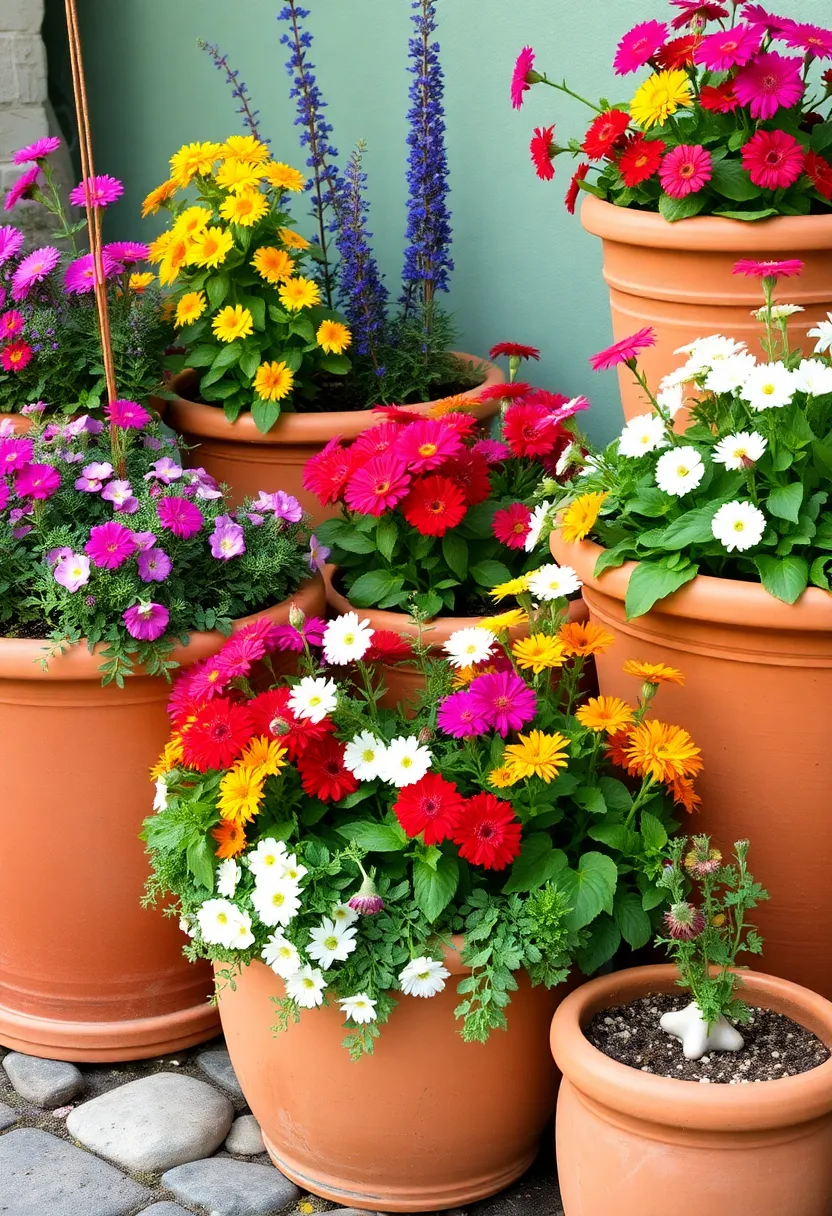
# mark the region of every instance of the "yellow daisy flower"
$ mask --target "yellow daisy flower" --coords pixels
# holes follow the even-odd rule
[[[481,627],[490,630],[495,635],[523,625],[528,622],[528,616],[525,610],[517,607],[491,617],[483,618],[480,622]]]
[[[174,733],[166,744],[157,762],[150,771],[150,778],[153,782],[182,763],[183,759],[183,745],[181,737],[178,733]]]
[[[683,70],[678,69],[654,73],[637,90],[630,103],[630,115],[645,131],[657,124],[661,125],[681,107],[689,107],[692,103],[691,85],[687,73]]]
[[[223,776],[220,783],[217,807],[222,818],[233,823],[242,824],[252,819],[258,814],[264,791],[264,777],[259,772],[241,764],[237,764]]]
[[[178,301],[176,312],[176,324],[179,328],[194,323],[205,311],[207,303],[204,291],[193,291],[185,294]]]
[[[318,328],[316,335],[318,345],[327,353],[339,355],[349,346],[352,340],[350,330],[340,322],[325,319]]]
[[[512,654],[521,670],[532,670],[535,675],[545,670],[562,666],[565,661],[565,653],[563,645],[558,638],[536,633],[528,638],[518,639],[512,644]]]
[[[253,332],[253,318],[251,312],[246,308],[238,304],[234,306],[226,306],[217,313],[212,322],[212,331],[219,341],[228,343],[247,336]]]
[[[607,496],[607,492],[581,494],[562,514],[560,520],[560,529],[562,537],[567,543],[571,543],[583,540],[589,533],[596,522],[602,505]]]
[[[601,695],[590,699],[577,709],[575,716],[582,726],[595,732],[613,734],[628,727],[634,721],[634,712],[631,706],[621,699],[613,696]]]
[[[155,277],[152,272],[140,272],[131,274],[128,281],[128,285],[130,289],[140,294],[154,281]]]
[[[211,211],[204,207],[195,205],[187,208],[176,218],[171,231],[177,236],[190,239],[206,229],[211,219]]]
[[[519,774],[514,773],[508,766],[502,766],[490,771],[488,775],[488,780],[489,784],[498,789],[508,788],[514,785],[521,779]]]
[[[215,226],[210,226],[197,234],[190,246],[188,259],[189,263],[202,267],[215,268],[224,262],[233,245],[233,238],[230,232]]]
[[[259,165],[265,163],[270,157],[268,146],[252,135],[235,135],[227,138],[220,148],[219,158],[225,161],[231,159],[243,160]]]
[[[174,236],[167,246],[159,266],[159,280],[161,285],[171,285],[178,276],[179,271],[186,262],[190,248],[190,242],[184,238]]]
[[[260,276],[272,285],[293,277],[295,266],[293,260],[286,251],[272,246],[264,246],[256,250],[251,264]]]
[[[286,749],[282,747],[277,740],[271,739],[266,736],[255,736],[244,750],[237,764],[253,770],[262,777],[275,775],[285,764]]]
[[[292,228],[286,227],[281,227],[278,231],[278,235],[286,247],[298,250],[304,250],[309,248],[310,242]]]
[[[165,231],[152,241],[150,243],[148,247],[148,260],[154,264],[161,262],[171,244],[174,239],[174,235],[172,231]]]
[[[195,176],[206,176],[211,174],[214,162],[220,155],[221,145],[213,142],[194,142],[183,146],[170,158],[171,178],[177,186],[186,187]]]
[[[516,596],[528,590],[528,576],[521,576],[495,586],[489,593],[493,599],[498,601],[511,596]]]
[[[282,304],[287,310],[294,312],[299,311],[305,308],[320,304],[321,300],[318,286],[313,280],[302,277],[288,279],[279,289],[279,297]]]
[[[268,212],[268,202],[264,195],[256,191],[247,191],[236,195],[231,195],[219,206],[220,214],[230,222],[242,227],[251,227]]]
[[[520,734],[518,743],[509,745],[505,748],[504,757],[505,765],[518,780],[536,776],[548,783],[557,776],[558,770],[567,767],[569,740],[558,732],[550,735],[538,730],[533,730],[527,735]]]
[[[264,166],[264,175],[269,184],[279,190],[301,191],[306,183],[306,179],[300,171],[282,162],[273,162]]]
[[[168,180],[149,192],[143,201],[142,208],[142,218],[158,212],[161,206],[175,195],[178,186],[174,181]]]
[[[263,400],[272,401],[280,401],[291,392],[293,385],[293,373],[283,361],[262,362],[256,372],[253,384],[255,391]]]
[[[222,164],[214,177],[219,186],[233,193],[257,190],[263,175],[263,168],[245,160],[229,159]]]

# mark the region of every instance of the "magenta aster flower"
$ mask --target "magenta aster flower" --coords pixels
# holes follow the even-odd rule
[[[187,539],[199,532],[204,522],[204,517],[199,508],[185,498],[175,497],[167,497],[160,500],[157,505],[157,511],[161,525],[180,539]]]
[[[15,301],[19,301],[27,296],[29,291],[34,284],[43,280],[55,268],[60,258],[60,253],[55,247],[47,246],[36,250],[26,256],[19,264],[12,277],[12,296]]]
[[[212,555],[217,559],[227,561],[234,557],[245,553],[245,540],[243,528],[228,515],[217,516],[214,522],[214,529],[209,540]]]
[[[161,582],[166,579],[172,568],[172,562],[162,548],[152,547],[138,553],[137,560],[138,573],[142,581],[147,583],[152,581]]]
[[[109,175],[96,175],[95,177],[84,179],[70,192],[69,198],[72,205],[85,208],[89,196],[89,205],[93,207],[105,207],[116,201],[123,193],[124,187],[120,181]]]
[[[56,137],[43,137],[23,147],[14,153],[14,165],[20,165],[45,159],[59,148],[62,141]]]
[[[785,31],[789,24],[789,19],[779,17],[771,13],[761,5],[756,3],[746,3],[741,11],[741,17],[747,23],[759,25],[767,33],[777,35]]]
[[[734,80],[734,92],[741,105],[748,107],[753,118],[765,120],[770,119],[781,108],[790,108],[799,100],[804,91],[804,83],[801,77],[802,59],[782,56],[770,51],[759,55],[756,59],[740,69]]]
[[[151,464],[149,472],[144,475],[145,481],[158,480],[165,485],[169,485],[182,477],[183,470],[181,466],[171,458],[166,456],[159,459]]]
[[[71,549],[67,555],[61,558],[57,563],[53,572],[54,580],[71,592],[75,592],[88,582],[90,575],[90,561],[85,555],[72,553]]]
[[[4,339],[12,338],[22,331],[25,323],[23,315],[18,311],[13,308],[0,315],[0,339]]]
[[[95,291],[95,267],[93,254],[87,254],[78,258],[68,265],[64,275],[64,291],[69,294],[85,294]],[[122,272],[124,268],[122,264],[115,261],[106,251],[102,250],[102,264],[105,280]]]
[[[278,650],[299,653],[303,651],[304,645],[321,646],[323,639],[323,634],[327,624],[323,619],[315,617],[306,619],[296,627],[294,624],[277,625],[274,630],[275,643]]]
[[[109,256],[113,261],[119,263],[123,266],[129,266],[148,259],[150,250],[147,245],[139,242],[127,241],[118,241],[109,243],[103,246],[102,251],[105,256]]]
[[[0,476],[9,472],[16,472],[23,469],[30,464],[34,453],[34,445],[32,439],[11,436],[0,439]]]
[[[134,495],[129,481],[117,479],[109,482],[103,490],[101,495],[102,499],[112,503],[115,510],[125,514],[134,514],[139,508],[139,501]]]
[[[752,182],[760,187],[773,190],[790,186],[799,178],[805,164],[805,151],[794,137],[782,130],[759,130],[742,148],[741,153],[743,168],[747,171]]]
[[[149,423],[151,419],[149,412],[136,402],[119,399],[105,406],[105,414],[110,425],[125,429],[140,429]]]
[[[18,253],[23,244],[24,236],[22,231],[11,225],[0,226],[0,266]]]
[[[618,44],[614,61],[615,74],[625,75],[636,71],[649,61],[664,44],[669,34],[665,23],[655,20],[649,20],[638,24],[625,34]]]
[[[518,109],[522,107],[525,93],[536,80],[529,80],[530,74],[537,76],[533,71],[533,67],[535,59],[535,51],[527,45],[521,51],[516,60],[512,75],[510,87],[511,103],[513,108]]]
[[[593,370],[604,370],[636,360],[642,349],[655,345],[656,339],[656,334],[652,327],[645,327],[628,337],[623,339],[593,356],[589,360]]]
[[[122,615],[129,635],[137,640],[148,641],[154,641],[164,634],[169,621],[169,612],[167,608],[159,604],[149,602],[135,605],[127,609]]]
[[[758,27],[744,24],[738,24],[727,30],[720,30],[704,37],[698,44],[694,51],[694,61],[711,71],[727,71],[733,67],[747,64],[759,51],[764,32]]]
[[[460,690],[444,698],[439,707],[437,721],[439,728],[446,734],[455,738],[473,737],[485,733],[489,725],[487,717],[474,705],[469,690]]]
[[[58,471],[52,465],[35,463],[31,463],[17,473],[15,479],[15,491],[19,498],[30,498],[34,500],[45,500],[51,497],[59,488],[61,484],[61,477]]]
[[[710,153],[701,145],[679,145],[666,154],[661,162],[659,173],[661,184],[666,194],[675,199],[683,198],[702,189],[712,177],[712,163]]]
[[[329,557],[331,552],[330,548],[320,543],[316,536],[312,534],[309,539],[309,547],[308,562],[309,566],[312,571],[322,571]]]
[[[799,275],[804,267],[804,263],[798,259],[791,259],[779,261],[761,261],[750,259],[741,259],[733,265],[733,274],[741,274],[748,277],[780,279]]]
[[[510,732],[519,730],[534,718],[537,706],[536,694],[524,681],[512,671],[503,671],[478,676],[470,685],[468,690],[474,711],[480,714],[492,728],[505,738]]]
[[[136,550],[132,531],[121,524],[114,521],[93,527],[84,550],[98,568],[115,569],[121,566]]]
[[[40,166],[36,164],[23,173],[12,186],[5,199],[4,208],[7,212],[12,210],[20,200],[30,198],[40,173]]]

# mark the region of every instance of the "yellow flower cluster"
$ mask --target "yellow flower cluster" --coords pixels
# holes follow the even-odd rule
[[[286,753],[276,740],[272,740],[265,736],[258,736],[251,740],[234,766],[225,773],[220,782],[217,806],[221,817],[225,821],[240,826],[254,818],[259,812],[264,795],[266,778],[277,773],[284,766]]]

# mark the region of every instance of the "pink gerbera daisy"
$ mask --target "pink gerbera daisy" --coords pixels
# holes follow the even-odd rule
[[[36,250],[26,256],[19,264],[12,277],[12,296],[14,300],[19,301],[25,298],[33,285],[43,280],[55,267],[60,259],[60,254],[57,248],[48,246]]]
[[[140,429],[149,423],[151,417],[148,411],[136,402],[123,399],[119,399],[105,406],[105,414],[109,423],[122,429]]]
[[[468,691],[462,690],[448,696],[440,703],[437,720],[440,731],[455,738],[462,738],[476,736],[484,733],[488,728],[486,717],[481,711],[475,709]]]
[[[534,133],[530,142],[530,154],[537,176],[542,180],[552,180],[555,174],[554,159],[556,148],[554,141],[554,125],[543,128],[539,127],[534,129]]]
[[[407,496],[410,488],[410,475],[405,464],[390,452],[372,458],[361,468],[351,475],[345,487],[344,498],[347,506],[361,515],[380,516]]]
[[[827,59],[832,58],[832,31],[825,29],[814,24],[794,21],[785,18],[783,23],[784,27],[780,32],[781,36],[789,47],[802,50],[821,59]]]
[[[30,198],[40,173],[40,166],[37,163],[23,173],[12,186],[6,197],[4,207],[6,211],[12,210],[20,200]]]
[[[722,4],[711,2],[702,2],[702,0],[669,0],[672,6],[681,10],[679,14],[671,22],[672,28],[678,30],[695,21],[699,25],[704,25],[707,21],[724,19],[730,15],[728,11]]]
[[[70,201],[73,206],[86,207],[88,193],[90,205],[94,207],[105,207],[114,202],[123,194],[124,186],[118,179],[108,175],[97,175],[91,178],[83,179],[70,193]]]
[[[421,418],[418,422],[401,430],[395,445],[395,456],[412,472],[421,472],[438,468],[444,461],[457,455],[462,449],[463,445],[459,436],[454,429],[446,424],[444,419]]]
[[[540,349],[528,345],[509,342],[500,342],[491,347],[488,357],[493,360],[501,356],[520,359],[533,359],[539,362],[540,356]]]
[[[636,71],[647,63],[663,45],[668,35],[668,31],[665,23],[655,20],[649,20],[638,24],[626,33],[618,44],[614,60],[614,69],[616,74],[625,75]]]
[[[16,151],[14,155],[14,164],[19,165],[43,160],[59,148],[61,143],[60,139],[56,137],[43,137]]]
[[[489,465],[499,464],[504,462],[511,456],[511,452],[508,446],[500,441],[489,439],[483,439],[476,442],[472,451],[481,455]]]
[[[0,226],[0,265],[2,265],[17,254],[22,246],[24,239],[24,235],[22,231],[11,225]]]
[[[534,50],[527,45],[521,51],[516,60],[512,75],[510,89],[512,107],[519,110],[522,106],[525,92],[530,88],[531,84],[536,83],[539,78],[537,73],[533,71],[535,56]]]
[[[23,315],[18,311],[13,308],[0,315],[0,339],[6,339],[15,337],[23,328],[25,323]]]
[[[784,131],[778,130],[766,131],[761,129],[741,148],[742,163],[754,184],[767,189],[787,188],[797,180],[803,169],[805,158],[804,150],[794,137]]]
[[[661,184],[666,194],[675,199],[683,198],[702,189],[712,177],[712,163],[710,153],[701,145],[679,145],[666,154],[661,163],[659,173]]]
[[[750,259],[740,259],[733,266],[733,274],[740,274],[750,277],[778,279],[800,275],[804,267],[804,263],[798,259],[790,259],[778,261],[761,261]]]
[[[507,508],[496,511],[493,518],[492,527],[495,537],[509,548],[514,549],[523,549],[529,530],[529,524],[531,517],[531,512],[528,506],[520,501],[512,504]]]
[[[131,241],[116,241],[103,245],[103,253],[114,261],[120,263],[124,266],[133,265],[148,258],[149,254],[149,247],[143,243]]]
[[[741,24],[727,30],[720,30],[704,37],[694,51],[694,61],[711,71],[727,71],[733,67],[747,64],[759,50],[763,34],[759,27]]]
[[[761,26],[765,32],[777,35],[785,30],[789,24],[789,19],[779,17],[771,13],[761,5],[756,3],[746,3],[741,11],[741,16],[744,21]]]
[[[781,108],[790,108],[799,100],[804,91],[804,83],[801,77],[802,60],[783,56],[771,51],[762,54],[739,70],[734,81],[734,92],[741,105],[748,107],[753,118],[765,120],[770,119]]]
[[[645,327],[628,337],[614,344],[593,356],[589,360],[593,370],[605,370],[626,363],[634,362],[642,349],[655,345],[656,341],[656,333],[652,327]]]

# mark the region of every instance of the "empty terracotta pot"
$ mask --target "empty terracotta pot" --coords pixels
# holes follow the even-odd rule
[[[652,966],[622,971],[590,981],[566,997],[554,1016],[551,1031],[551,1050],[563,1076],[557,1106],[556,1136],[559,1186],[566,1216],[763,1216],[828,1216],[832,1199],[832,1061],[797,1076],[745,1085],[701,1084],[647,1074],[609,1058],[586,1040],[583,1029],[597,1012],[658,992],[678,992],[674,966]],[[749,1004],[786,1014],[832,1047],[832,1004],[807,989],[768,975],[743,971],[743,997]]]
[[[751,870],[772,896],[752,914],[762,933],[767,969],[832,998],[832,971],[828,965],[832,936],[827,910],[826,887],[832,861],[832,817],[828,811],[832,769],[828,722],[832,696],[832,594],[810,587],[792,607],[774,598],[759,584],[700,576],[640,618],[625,620],[624,600],[633,562],[594,578],[593,569],[601,548],[589,541],[569,546],[553,531],[552,551],[557,560],[578,570],[590,618],[613,632],[616,645],[595,659],[601,693],[633,697],[635,680],[622,672],[622,663],[629,658],[672,665],[685,673],[686,686],[662,685],[654,703],[659,719],[685,727],[702,750],[704,769],[697,783],[703,807],[682,826],[689,832],[710,832],[725,850],[737,839],[751,839]]]
[[[235,988],[221,983],[219,1000],[222,1024],[234,1068],[275,1165],[301,1187],[338,1204],[387,1212],[432,1211],[466,1205],[501,1190],[522,1174],[534,1160],[542,1131],[554,1108],[557,1076],[547,1045],[548,1024],[565,989],[532,988],[523,975],[507,1009],[508,1030],[493,1032],[485,1044],[464,1044],[453,1011],[460,999],[455,988],[465,970],[455,950],[445,960],[452,973],[443,992],[428,1000],[401,995],[370,1056],[353,1063],[342,1045],[345,1021],[337,1005],[302,1011],[299,1022],[275,1036],[272,998],[284,995],[282,981],[257,960],[235,977]]]
[[[0,731],[4,752],[0,778],[0,812],[3,846],[0,850],[0,901],[4,920],[0,936],[0,1044],[36,1056],[86,1062],[138,1059],[176,1051],[211,1037],[217,1032],[218,1014],[208,1002],[212,979],[208,965],[195,967],[182,956],[183,937],[175,920],[139,906],[149,868],[139,833],[154,799],[148,775],[170,734],[166,706],[170,686],[163,679],[135,675],[122,688],[100,685],[100,654],[79,643],[41,668],[44,646],[41,640],[0,639]],[[172,657],[186,666],[217,651],[224,640],[219,633],[196,633]],[[309,614],[322,614],[325,594],[319,576],[305,583],[292,598]],[[263,613],[276,621],[288,621],[289,600]]]
[[[776,300],[800,305],[806,310],[790,319],[792,345],[813,349],[814,340],[805,338],[806,331],[832,311],[832,214],[773,218],[754,223],[717,217],[695,217],[669,224],[659,213],[618,207],[588,194],[581,205],[581,221],[585,229],[603,240],[603,275],[609,287],[614,341],[619,341],[645,326],[652,326],[659,337],[655,346],[644,351],[639,361],[654,392],[661,377],[685,361],[673,351],[697,338],[719,333],[745,342],[761,358],[763,353],[759,341],[764,329],[751,313],[763,304],[759,280],[732,274],[733,264],[740,259],[774,260],[799,257],[805,264],[802,274],[779,284]],[[621,397],[626,419],[648,411],[650,407],[628,368],[619,367]]]
[[[256,496],[261,489],[270,492],[280,488],[298,498],[314,523],[337,514],[337,506],[322,506],[316,497],[303,489],[302,476],[306,462],[337,435],[348,442],[383,419],[371,410],[284,413],[267,434],[258,431],[250,414],[241,414],[233,424],[228,422],[221,406],[207,405],[191,399],[188,395],[197,392],[198,380],[194,372],[186,371],[172,381],[173,390],[186,394],[171,399],[166,420],[189,444],[198,445],[189,457],[191,465],[202,465],[215,479],[231,486],[231,501],[235,505],[248,495]],[[481,387],[502,383],[506,377],[496,364],[459,352],[457,356],[474,375],[482,368],[482,381],[476,388],[465,391],[463,397],[474,398]],[[500,404],[495,400],[476,405],[472,411],[481,421],[493,417]],[[433,401],[404,407],[415,413],[426,413]]]

